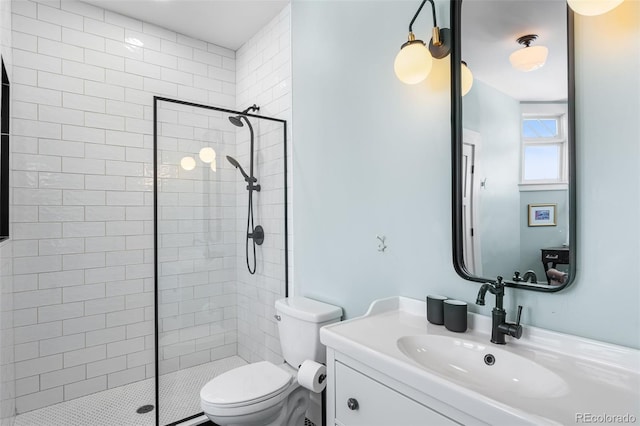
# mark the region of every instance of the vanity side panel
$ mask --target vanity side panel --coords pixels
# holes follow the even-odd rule
[[[326,361],[327,373],[326,400],[324,409],[325,411],[326,424],[329,425],[338,424],[335,420],[335,376],[336,378],[335,369],[335,352],[333,349],[327,348],[327,357]]]

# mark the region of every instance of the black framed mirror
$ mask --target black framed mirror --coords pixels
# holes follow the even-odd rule
[[[507,286],[545,292],[554,292],[566,288],[576,279],[576,191],[573,14],[564,0],[503,1],[497,0],[452,0],[451,6],[452,44],[451,63],[452,95],[452,219],[454,268],[461,277],[472,282],[495,281],[498,276],[503,277]]]

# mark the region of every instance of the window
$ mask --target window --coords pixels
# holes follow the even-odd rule
[[[545,116],[529,114],[524,114],[522,120],[522,151],[521,174],[521,187],[528,185],[533,187],[527,189],[548,189],[552,186],[567,185],[567,143],[564,126],[565,115]]]

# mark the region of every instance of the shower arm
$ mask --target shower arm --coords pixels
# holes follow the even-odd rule
[[[246,114],[250,111],[258,111],[261,109],[255,104],[253,104],[242,111],[242,114]]]

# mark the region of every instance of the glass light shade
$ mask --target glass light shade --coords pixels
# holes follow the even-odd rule
[[[520,71],[527,72],[535,70],[541,67],[545,64],[548,54],[548,49],[544,46],[533,46],[529,47],[525,47],[514,52],[510,55],[509,60],[514,68]]]
[[[397,55],[394,62],[394,68],[396,75],[403,83],[410,84],[416,84],[421,82],[426,79],[430,72],[432,67],[432,58],[430,53],[426,46],[421,42],[414,42],[403,47]]]
[[[189,171],[193,170],[196,166],[196,162],[194,158],[189,156],[187,156],[182,158],[180,164],[183,169]]]
[[[212,172],[217,172],[217,167],[215,159],[211,162],[210,168],[211,167]]]
[[[203,147],[199,152],[199,156],[201,160],[205,163],[210,163],[215,160],[216,156],[216,153],[214,149],[210,147]]]
[[[463,63],[461,65],[461,92],[463,97],[471,90],[473,83],[473,77],[472,73],[468,67]]]
[[[600,15],[606,13],[620,5],[624,0],[568,0],[567,2],[573,11],[581,15],[592,16]]]

